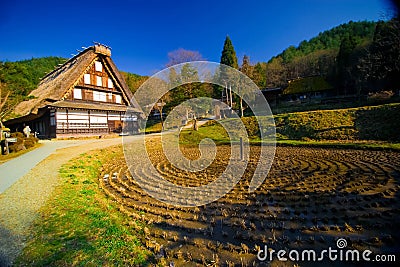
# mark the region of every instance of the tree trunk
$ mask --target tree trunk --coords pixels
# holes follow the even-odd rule
[[[243,105],[243,100],[241,96],[240,98],[240,103],[241,117],[244,117],[244,113],[243,110],[244,112]]]
[[[226,101],[227,105],[231,105],[229,103],[229,97],[228,88],[226,84],[225,87]]]
[[[233,101],[232,98],[233,100],[232,93],[231,84],[229,88],[230,94],[230,107],[233,108]]]

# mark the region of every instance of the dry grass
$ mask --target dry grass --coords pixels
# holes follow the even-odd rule
[[[134,179],[135,175],[144,175],[150,182],[152,178],[145,163],[132,166],[132,174],[128,172],[123,156],[107,162],[99,179],[100,185],[104,192],[120,204],[122,212],[131,218],[148,224],[145,236],[147,248],[155,253],[159,263],[174,261],[177,266],[185,264],[214,264],[217,256],[220,262],[248,266],[259,263],[256,258],[257,248],[264,245],[277,249],[325,248],[329,246],[334,247],[337,237],[344,237],[353,248],[363,249],[372,248],[375,253],[399,249],[394,241],[400,237],[396,229],[397,222],[400,218],[399,205],[400,154],[396,152],[314,148],[294,147],[278,147],[275,161],[269,174],[262,186],[254,193],[248,193],[249,181],[256,165],[259,150],[259,146],[252,146],[249,166],[244,176],[234,189],[218,201],[195,208],[174,207],[156,200],[149,196],[139,187]],[[155,167],[167,180],[183,186],[197,186],[211,182],[224,170],[229,152],[229,146],[218,146],[217,159],[207,170],[195,174],[182,171],[172,166],[160,152],[160,146],[153,142],[149,147],[151,158]],[[199,151],[193,147],[183,147],[182,151],[189,157]]]
[[[103,194],[96,181],[102,166],[102,161],[111,160],[117,155],[122,156],[121,146],[118,148],[89,152],[63,166],[60,171],[61,182],[46,205],[40,211],[40,217],[35,223],[33,230],[33,235],[22,254],[17,260],[17,265],[41,266],[103,266],[144,265],[151,260],[149,252],[142,246],[140,240],[142,224],[126,217],[118,212],[118,205]]]

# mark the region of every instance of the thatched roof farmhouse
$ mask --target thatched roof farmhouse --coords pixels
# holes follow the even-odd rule
[[[103,45],[97,44],[86,49],[43,77],[37,89],[33,90],[28,96],[29,100],[22,102],[15,107],[15,113],[21,116],[4,123],[14,130],[21,130],[25,125],[29,125],[31,129],[39,133],[39,137],[50,138],[76,136],[101,135],[116,132],[121,132],[124,128],[132,132],[138,131],[138,118],[140,114],[140,110],[132,104],[132,93],[125,82],[111,58],[111,50]],[[125,118],[125,112],[130,108],[131,117]]]

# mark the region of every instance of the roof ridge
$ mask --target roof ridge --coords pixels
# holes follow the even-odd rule
[[[111,57],[111,47],[98,43],[95,42],[95,44],[91,46],[87,47],[83,50],[66,61],[65,62],[54,69],[41,78],[41,82],[43,81],[58,70],[60,69],[67,64],[75,60],[83,54],[90,50],[92,50],[97,54],[101,54],[108,57]]]
[[[42,83],[42,81],[43,81],[49,76],[55,72],[60,69],[67,64],[71,62],[80,56],[85,53],[89,50],[94,50],[94,46],[91,46],[86,48],[79,53],[75,55],[71,58],[66,61],[62,64],[57,67],[48,73],[40,79]]]

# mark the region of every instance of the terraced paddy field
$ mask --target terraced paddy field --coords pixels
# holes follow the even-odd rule
[[[253,193],[248,192],[249,183],[257,163],[260,146],[251,146],[251,158],[243,178],[227,195],[215,202],[198,207],[177,207],[155,200],[141,189],[130,172],[122,154],[115,160],[106,163],[99,178],[100,186],[108,196],[118,202],[120,211],[133,219],[145,222],[143,243],[153,252],[160,265],[168,265],[172,262],[177,266],[257,266],[272,263],[268,261],[261,262],[257,258],[257,252],[266,245],[275,250],[314,249],[318,252],[329,247],[337,249],[336,240],[344,237],[348,243],[346,249],[371,250],[374,254],[395,254],[398,261],[400,250],[400,233],[398,229],[400,218],[400,153],[387,151],[352,150],[291,147],[277,147],[274,163],[264,183]],[[147,147],[154,166],[166,179],[176,184],[190,187],[202,185],[212,182],[223,172],[230,154],[230,146],[218,146],[216,160],[206,169],[196,173],[182,171],[171,165],[161,151],[161,146],[156,142],[150,142]],[[150,181],[149,167],[144,163],[131,166],[133,175],[148,176]],[[196,159],[199,155],[197,148],[184,147],[180,149],[189,158]],[[308,262],[298,262],[300,266],[316,264]],[[273,264],[281,265],[274,260]]]

